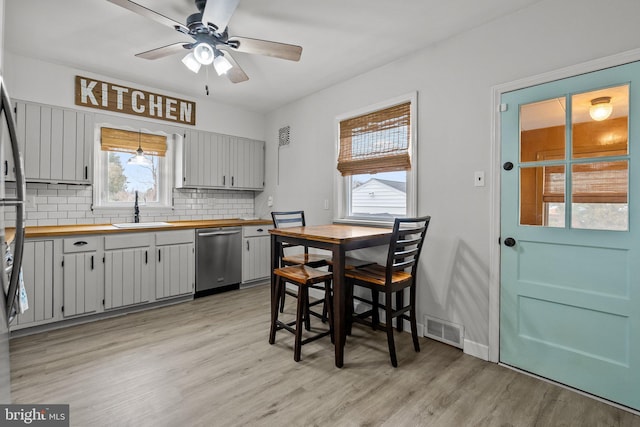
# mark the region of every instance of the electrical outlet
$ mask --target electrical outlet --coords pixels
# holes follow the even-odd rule
[[[474,186],[478,187],[482,187],[485,186],[485,175],[483,171],[476,171],[474,174]]]
[[[327,210],[329,209],[329,201],[328,199],[324,199],[324,209]]]
[[[35,199],[37,197],[34,195],[28,195],[26,198],[25,208],[36,208],[36,203]]]
[[[274,206],[273,205],[273,198],[272,196],[268,196],[267,202],[267,206],[270,207]]]

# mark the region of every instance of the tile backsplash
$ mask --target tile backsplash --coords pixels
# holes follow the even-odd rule
[[[93,186],[37,183],[27,183],[26,226],[72,225],[79,224],[106,224],[124,222],[133,222],[133,203],[130,209],[92,209],[93,195]],[[245,218],[254,216],[254,193],[250,191],[239,191],[204,189],[173,189],[173,209],[145,209],[144,205],[140,206],[140,221],[165,221]],[[5,226],[15,226],[15,211],[9,211],[4,214]],[[6,197],[15,196],[15,183],[10,182],[6,184]]]

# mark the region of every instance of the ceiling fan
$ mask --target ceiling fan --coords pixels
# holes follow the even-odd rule
[[[231,55],[229,51],[265,55],[293,61],[299,61],[302,51],[302,47],[294,45],[258,39],[234,36],[230,37],[228,33],[228,23],[241,0],[195,0],[195,4],[199,12],[190,15],[186,20],[186,26],[130,0],[107,0],[115,4],[174,29],[193,38],[193,43],[179,42],[137,54],[137,57],[152,60],[183,52],[189,51],[182,61],[192,72],[197,73],[202,65],[213,65],[218,75],[226,74],[231,82],[236,83],[245,81],[249,78]]]

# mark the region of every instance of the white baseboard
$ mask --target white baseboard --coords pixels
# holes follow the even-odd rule
[[[481,344],[465,339],[464,342],[463,352],[470,355],[481,359],[487,361],[489,360],[489,346]]]

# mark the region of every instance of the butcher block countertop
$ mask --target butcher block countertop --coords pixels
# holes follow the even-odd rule
[[[32,238],[53,237],[58,236],[96,234],[131,233],[158,231],[166,231],[186,229],[212,228],[219,227],[246,226],[261,225],[268,226],[272,226],[272,221],[259,219],[252,220],[234,219],[219,219],[217,220],[199,220],[177,221],[167,221],[169,226],[129,228],[121,228],[108,224],[76,225],[26,227],[26,238]],[[6,235],[13,234],[13,229],[6,229]]]

